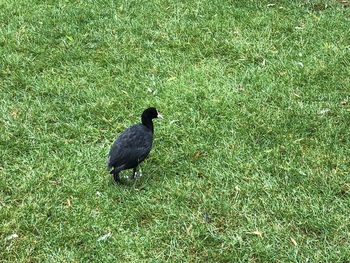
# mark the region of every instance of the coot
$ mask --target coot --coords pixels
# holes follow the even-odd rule
[[[161,114],[154,107],[150,107],[142,112],[141,119],[142,123],[133,125],[124,131],[117,139],[113,144],[109,152],[107,162],[108,168],[113,176],[116,183],[120,183],[119,173],[123,170],[129,169],[133,168],[133,179],[137,174],[137,168],[140,163],[148,156],[151,150],[152,146],[153,136],[154,130],[153,123],[152,119],[157,118],[162,118]]]

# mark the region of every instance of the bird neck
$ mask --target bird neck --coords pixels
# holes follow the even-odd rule
[[[143,116],[142,117],[142,124],[152,131],[153,134],[154,131],[153,123],[152,119],[146,118]]]

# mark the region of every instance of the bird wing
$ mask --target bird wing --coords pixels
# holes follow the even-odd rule
[[[151,149],[152,145],[152,133],[150,132],[141,125],[133,125],[122,133],[114,143],[111,148],[108,159],[108,167],[119,167],[123,165],[132,167],[143,161],[148,155]]]

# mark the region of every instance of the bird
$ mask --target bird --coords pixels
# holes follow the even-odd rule
[[[153,119],[158,118],[164,119],[155,107],[149,107],[142,112],[141,119],[141,123],[133,125],[128,128],[123,132],[119,136],[111,146],[107,159],[107,165],[108,169],[113,176],[114,181],[118,184],[122,183],[119,174],[122,170],[133,169],[133,173],[132,178],[140,177],[143,175],[137,171],[140,163],[144,161],[149,154],[152,148],[154,130]]]

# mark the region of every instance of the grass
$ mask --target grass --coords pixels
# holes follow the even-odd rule
[[[350,37],[349,33],[350,9],[339,1],[102,1],[0,1],[0,262],[316,262],[350,262],[350,136]],[[138,121],[142,110],[149,106],[156,106],[167,119],[155,123],[155,144],[150,157],[143,165],[144,178],[124,186],[114,186],[105,168],[106,155],[113,140],[123,129]],[[110,232],[110,238],[98,240]]]

